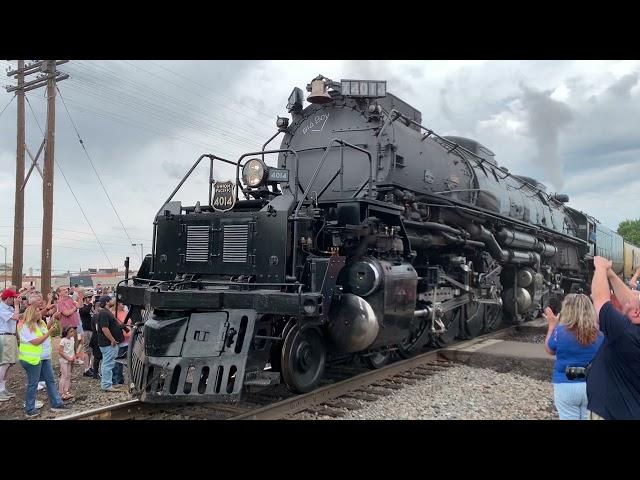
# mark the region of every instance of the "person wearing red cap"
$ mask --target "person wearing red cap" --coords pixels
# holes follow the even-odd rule
[[[9,368],[16,363],[17,349],[16,326],[19,319],[19,313],[14,310],[14,299],[19,296],[14,290],[6,289],[1,293],[0,312],[0,402],[5,402],[16,395],[6,390],[6,379]]]

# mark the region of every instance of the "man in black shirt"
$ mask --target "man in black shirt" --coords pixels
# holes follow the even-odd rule
[[[101,309],[96,316],[98,343],[103,357],[101,371],[102,376],[101,383],[102,391],[113,392],[121,391],[113,386],[112,379],[113,369],[118,352],[118,343],[122,342],[124,338],[122,330],[114,315],[106,308],[106,304],[112,299],[108,296],[102,295],[99,300]]]
[[[600,417],[609,420],[640,419],[640,301],[637,291],[631,291],[611,269],[611,262],[597,255],[594,259],[595,270],[592,283],[592,296],[594,305],[599,316],[599,328],[605,335],[605,341],[593,361],[587,380],[588,409],[592,412],[592,418]],[[610,300],[609,281],[616,296],[623,306],[624,315],[615,309]]]
[[[82,347],[85,358],[85,364],[84,377],[91,377],[95,374],[91,367],[92,357],[92,350],[90,344],[92,333],[91,318],[93,306],[91,302],[91,297],[84,297],[83,302],[83,306],[79,309],[79,313],[83,331],[82,336]]]

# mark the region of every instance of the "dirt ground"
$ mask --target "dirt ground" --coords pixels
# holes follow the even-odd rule
[[[126,400],[132,398],[127,392],[113,393],[103,392],[100,388],[100,380],[82,376],[86,365],[74,365],[71,384],[71,392],[76,398],[64,402],[72,409],[64,413],[51,413],[46,389],[38,391],[37,399],[44,402],[44,406],[39,410],[40,414],[36,419],[51,419],[77,412],[99,407]],[[17,396],[5,402],[0,402],[0,420],[14,420],[26,418],[23,404],[25,400],[26,382],[26,373],[18,362],[8,370],[7,389]],[[53,360],[53,366],[56,377],[56,384],[58,385],[59,366],[57,350],[61,338],[55,336],[52,340]]]

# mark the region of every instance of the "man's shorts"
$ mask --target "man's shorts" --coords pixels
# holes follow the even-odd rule
[[[82,336],[82,342],[83,352],[88,355],[92,355],[92,349],[90,345],[91,337],[93,332],[91,331],[83,331]]]
[[[17,340],[15,335],[0,335],[0,364],[12,364],[16,363],[17,357]]]

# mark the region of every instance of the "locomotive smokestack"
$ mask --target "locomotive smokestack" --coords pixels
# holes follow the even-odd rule
[[[323,104],[331,102],[332,100],[331,96],[326,92],[326,88],[325,77],[321,75],[312,80],[310,87],[311,93],[307,99],[308,102],[318,104]]]

